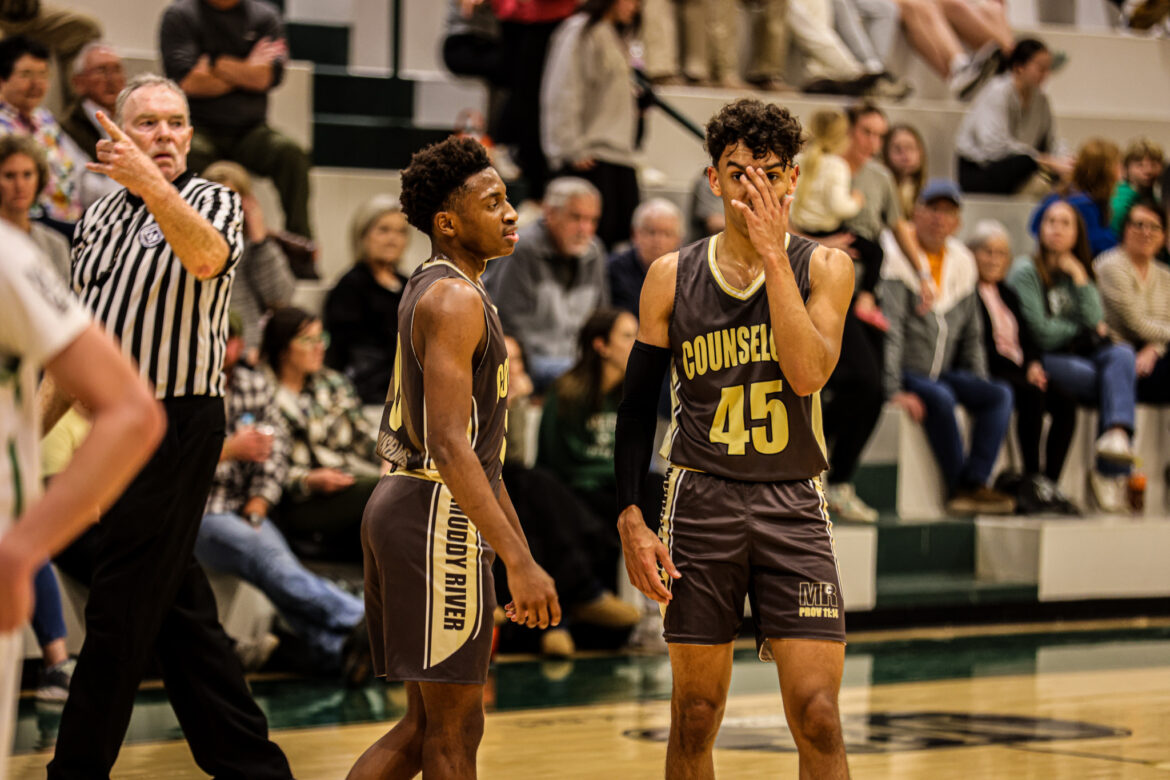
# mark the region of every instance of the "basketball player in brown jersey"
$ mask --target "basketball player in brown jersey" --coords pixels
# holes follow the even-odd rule
[[[402,206],[408,222],[431,237],[432,256],[411,275],[399,307],[399,339],[393,381],[383,418],[377,451],[392,466],[367,503],[362,526],[366,609],[375,673],[406,682],[407,711],[401,721],[359,758],[349,774],[351,780],[413,777],[421,770],[425,778],[475,778],[477,747],[484,731],[483,688],[489,666],[495,601],[491,565],[497,553],[506,565],[512,601],[505,609],[512,621],[541,629],[560,622],[560,609],[552,579],[534,562],[502,479],[508,381],[507,352],[498,316],[479,280],[488,259],[511,254],[516,241],[516,213],[507,200],[505,187],[482,146],[474,140],[452,138],[417,152],[402,174]]]
[[[844,658],[844,622],[838,570],[819,475],[826,466],[821,428],[819,394],[835,367],[853,286],[853,263],[845,254],[788,233],[788,212],[799,171],[793,160],[801,145],[801,124],[784,109],[754,100],[739,100],[724,107],[707,125],[709,186],[724,202],[725,231],[659,258],[650,268],[641,293],[639,335],[628,365],[624,399],[619,413],[616,452],[621,534],[629,579],[642,592],[664,605],[664,623],[673,672],[672,719],[666,762],[667,778],[713,778],[712,748],[722,718],[731,674],[733,644],[741,625],[745,596],[750,598],[761,660],[776,660],[785,714],[799,753],[800,778],[847,778],[848,772],[837,703]],[[670,464],[659,536],[649,530],[637,505],[653,446],[657,391],[668,366],[671,370],[672,420],[663,452]]]

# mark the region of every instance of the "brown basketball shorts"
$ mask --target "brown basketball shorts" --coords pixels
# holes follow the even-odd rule
[[[844,611],[831,525],[819,479],[764,483],[736,481],[672,466],[668,474],[659,535],[682,577],[676,580],[663,576],[673,596],[664,613],[666,642],[711,645],[735,640],[742,624],[745,595],[749,598],[757,629],[757,646],[766,661],[769,656],[765,639],[784,638],[845,641]]]
[[[491,652],[495,598],[491,568],[495,553],[458,506],[444,484],[410,476],[390,474],[379,481],[365,509],[362,525],[365,585],[365,605],[375,674],[391,680],[476,684],[485,683]]]

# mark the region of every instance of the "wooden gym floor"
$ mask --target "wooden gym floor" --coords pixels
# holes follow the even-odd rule
[[[853,776],[860,779],[1143,778],[1170,780],[1170,620],[1119,621],[854,635],[848,649],[841,707]],[[513,657],[496,664],[487,692],[489,714],[479,762],[481,778],[660,778],[669,716],[669,667],[664,656],[593,654],[565,663]],[[253,687],[299,780],[340,780],[356,756],[391,725],[405,707],[401,686],[377,684],[355,693],[321,681],[257,678]],[[774,669],[755,660],[751,646],[737,651],[732,690],[715,757],[718,776],[735,779],[796,777],[796,757],[783,720]],[[114,778],[204,778],[193,762],[160,690],[143,690]],[[55,726],[55,713],[26,699],[21,702],[16,751],[8,766],[11,779],[43,778]]]

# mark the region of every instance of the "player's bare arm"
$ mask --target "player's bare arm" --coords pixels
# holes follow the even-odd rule
[[[187,271],[199,279],[208,279],[220,274],[229,258],[230,250],[222,234],[192,206],[186,202],[152,157],[100,110],[96,117],[111,138],[97,142],[97,161],[86,164],[90,171],[105,174],[143,199],[177,257]],[[129,116],[127,124],[134,127],[136,138],[151,138],[158,155],[172,154],[176,147],[188,148],[193,130],[179,103],[174,106],[145,104],[142,111]],[[141,99],[133,102],[128,100],[127,111],[140,108]],[[160,110],[172,107],[178,114]],[[153,128],[167,125],[161,133]]]
[[[674,302],[678,257],[678,253],[671,253],[658,259],[651,265],[641,291],[639,308],[640,316],[637,342],[627,370],[626,391],[619,414],[615,463],[619,485],[639,484],[646,476],[656,423],[657,398],[664,370],[646,370],[649,350],[669,350],[669,326]],[[636,502],[629,502],[619,513],[618,525],[627,571],[631,584],[648,597],[660,603],[668,603],[672,595],[658,576],[660,564],[673,578],[681,577],[670,558],[667,549],[646,524],[641,510]],[[619,488],[619,504],[626,501],[625,492]],[[647,455],[628,457],[630,453],[647,452]]]
[[[165,416],[144,382],[106,334],[97,325],[90,325],[67,347],[46,365],[46,370],[68,397],[74,397],[92,412],[93,427],[65,470],[56,476],[41,499],[29,507],[17,524],[0,540],[0,592],[28,595],[34,571],[92,523],[119,495],[155,449],[165,429]],[[0,600],[0,632],[11,630],[27,620],[31,605],[31,595],[19,607],[6,611],[11,602]]]
[[[412,338],[423,367],[427,428],[426,447],[456,502],[467,514],[507,566],[516,622],[541,629],[559,623],[561,614],[553,580],[534,562],[517,522],[514,526],[491,488],[466,435],[472,412],[473,363],[486,332],[482,301],[478,292],[465,281],[450,279],[435,283],[420,300],[416,312]]]
[[[741,212],[747,225],[750,241],[764,262],[765,282],[773,333],[783,334],[786,348],[778,351],[779,364],[791,388],[800,395],[808,395],[819,390],[826,384],[836,365],[840,351],[841,336],[853,289],[853,265],[848,256],[839,250],[820,248],[813,254],[810,270],[810,295],[806,305],[789,263],[785,246],[791,197],[779,194],[760,167],[747,166],[744,179],[747,201],[733,200],[731,204]]]

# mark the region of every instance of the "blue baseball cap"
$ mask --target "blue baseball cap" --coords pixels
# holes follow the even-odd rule
[[[918,199],[919,203],[927,204],[937,199],[944,198],[951,201],[957,206],[962,206],[962,194],[957,184],[950,179],[930,179],[921,192]]]

